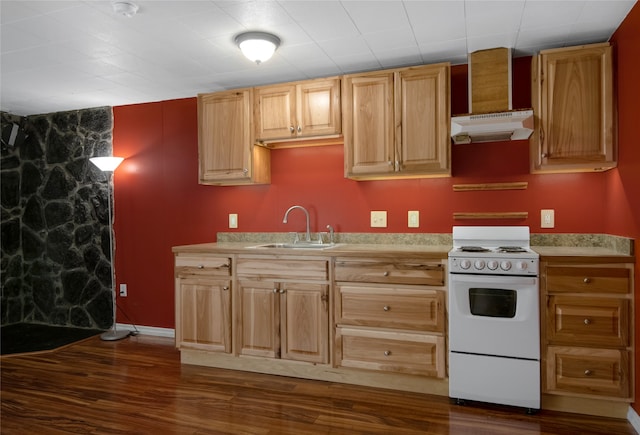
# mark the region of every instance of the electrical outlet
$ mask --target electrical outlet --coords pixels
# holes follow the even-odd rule
[[[229,228],[232,229],[238,228],[238,215],[236,214],[229,214]]]
[[[419,226],[419,211],[408,211],[408,227],[411,228],[418,228]]]
[[[128,295],[127,284],[120,284],[119,289],[119,296],[122,297],[127,297]]]
[[[373,229],[373,227],[378,227],[383,228],[387,227],[387,212],[385,211],[371,211],[370,221],[370,225]]]
[[[549,209],[545,210],[541,210],[541,228],[554,228],[555,226],[555,221],[554,210],[552,209]]]

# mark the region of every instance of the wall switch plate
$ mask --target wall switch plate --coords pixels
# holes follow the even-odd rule
[[[408,211],[408,227],[411,228],[418,228],[419,226],[419,211]]]
[[[127,297],[128,295],[127,284],[120,284],[119,289],[119,296],[122,297]]]
[[[387,212],[385,211],[371,211],[370,224],[371,227],[378,227],[383,228],[387,227]]]
[[[236,214],[229,214],[229,228],[232,229],[238,228],[238,215]]]
[[[555,226],[555,221],[554,210],[552,209],[548,209],[544,210],[541,210],[541,228],[554,228]]]

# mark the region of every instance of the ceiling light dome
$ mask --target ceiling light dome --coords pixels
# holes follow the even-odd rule
[[[130,18],[134,16],[137,12],[139,8],[136,4],[128,1],[116,1],[112,3],[113,10],[116,14],[124,16]]]
[[[264,32],[246,32],[240,34],[235,37],[235,41],[245,56],[252,61],[259,64],[271,58],[275,51],[279,46],[281,41],[278,37],[272,34]]]

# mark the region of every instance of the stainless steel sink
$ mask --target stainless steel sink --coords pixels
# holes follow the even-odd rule
[[[270,243],[257,245],[247,247],[250,249],[306,249],[321,250],[333,248],[339,245],[338,244],[326,243],[317,243],[300,242],[296,243]]]

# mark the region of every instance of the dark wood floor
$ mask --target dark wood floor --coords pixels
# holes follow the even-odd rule
[[[0,427],[3,434],[341,434],[636,434],[627,421],[545,411],[531,417],[519,409],[487,405],[459,406],[450,403],[449,398],[226,370],[182,365],[170,339],[139,336],[116,342],[103,342],[96,337],[60,350],[41,354],[3,357],[1,361],[1,402]]]

